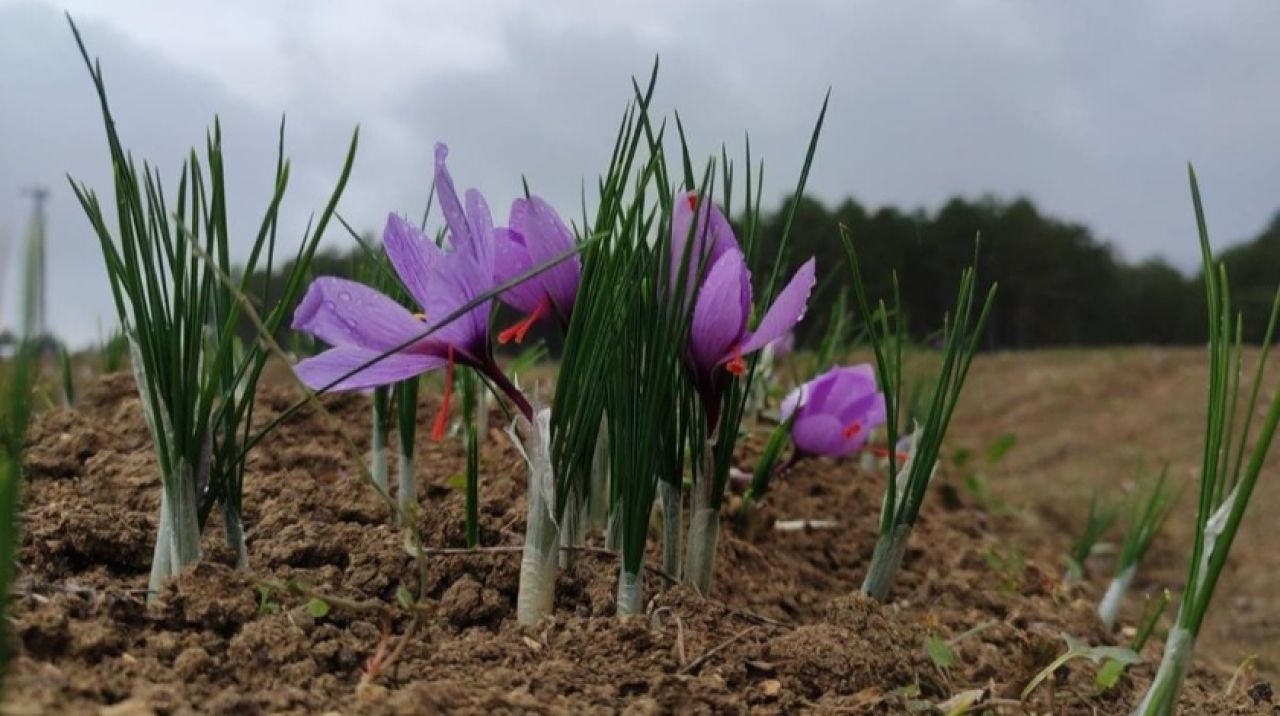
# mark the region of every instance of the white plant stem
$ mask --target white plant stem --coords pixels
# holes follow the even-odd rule
[[[550,452],[550,409],[540,409],[532,421],[517,420],[528,429],[526,439],[521,441],[513,424],[507,431],[525,460],[528,471],[527,523],[517,598],[517,620],[521,625],[531,626],[550,613],[554,605],[555,578],[558,564],[559,529],[553,513],[555,505],[555,491]]]
[[[1169,631],[1162,659],[1157,671],[1146,693],[1136,709],[1132,712],[1133,716],[1169,716],[1175,712],[1181,686],[1185,675],[1192,661],[1195,647],[1195,635],[1183,627],[1174,627]]]
[[[1125,596],[1128,591],[1136,573],[1136,565],[1130,565],[1113,578],[1098,606],[1099,617],[1108,630],[1114,627],[1119,610]]]
[[[695,483],[691,497],[690,524],[685,558],[684,581],[705,597],[710,595],[719,529],[719,516],[714,504],[714,478],[715,442],[714,435],[703,447],[701,470]]]
[[[414,452],[411,444],[406,445],[406,442],[402,436],[398,459],[398,487],[397,496],[400,514],[411,520],[418,513],[417,494],[417,487]]]
[[[571,488],[569,497],[567,501],[559,533],[560,537],[560,545],[570,549],[560,549],[559,554],[559,568],[564,569],[571,569],[576,562],[578,551],[572,548],[580,547],[583,543],[585,530],[586,510],[586,504],[578,498],[576,488]]]
[[[148,584],[148,600],[152,599],[159,592],[164,580],[171,574],[171,564],[170,560],[172,539],[172,521],[168,490],[162,489],[160,515],[155,543],[153,549],[153,556]]]
[[[591,467],[586,529],[606,529],[610,523],[609,505],[610,497],[610,467],[609,460],[607,415],[601,419]]]
[[[864,593],[882,603],[887,600],[895,580],[908,544],[911,531],[911,525],[901,524],[894,526],[889,533],[878,538],[862,589]]]
[[[659,478],[658,484],[662,513],[663,556],[662,565],[663,571],[674,577],[679,578],[682,516],[682,485]]]
[[[185,465],[179,464],[178,474],[162,489],[161,512],[148,587],[148,599],[155,598],[166,579],[179,573],[186,567],[198,561],[201,557],[200,538],[194,480]]]
[[[644,607],[644,587],[642,575],[626,571],[625,567],[621,567],[619,575],[616,600],[617,606],[617,615],[622,616],[642,615]]]
[[[174,448],[175,438],[172,422],[162,408],[158,415],[153,403],[141,351],[132,328],[126,325],[123,330],[128,338],[133,373],[146,423],[156,446],[169,445],[168,463],[172,474],[162,476],[161,510],[148,585],[148,600],[155,598],[165,579],[200,559],[200,538],[197,503],[196,477]],[[207,453],[212,443],[206,442],[204,464],[200,466],[207,475],[208,464]]]
[[[605,532],[605,548],[612,551],[620,551],[622,539],[621,538],[621,523],[622,503],[621,499],[611,512],[608,513],[607,524]]]

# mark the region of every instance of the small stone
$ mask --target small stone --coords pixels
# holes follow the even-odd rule
[[[1254,704],[1259,705],[1264,702],[1271,703],[1274,696],[1274,691],[1272,685],[1267,681],[1258,681],[1249,688],[1248,693]]]
[[[207,651],[199,647],[189,647],[181,652],[174,661],[174,671],[183,679],[189,681],[193,680],[197,677],[208,673],[212,665],[212,660]]]

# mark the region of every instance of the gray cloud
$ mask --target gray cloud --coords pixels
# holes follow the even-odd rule
[[[192,40],[199,51],[189,56],[164,32],[168,20],[135,4],[86,9],[83,25],[92,50],[102,57],[121,124],[140,154],[174,165],[216,110],[223,116],[240,223],[249,227],[267,192],[277,112],[289,111],[295,174],[287,220],[298,227],[331,187],[350,127],[362,124],[362,151],[343,209],[362,226],[377,228],[387,210],[418,211],[427,192],[432,142],[448,140],[456,179],[485,190],[500,218],[525,173],[535,189],[575,215],[581,183],[604,167],[632,74],[645,75],[655,53],[663,56],[658,110],[679,107],[699,154],[717,151],[722,140],[739,153],[744,131],[767,164],[766,198],[774,201],[792,186],[822,94],[833,87],[831,109],[810,186],[818,197],[833,202],[851,194],[864,203],[935,207],[952,194],[1028,195],[1049,212],[1086,223],[1132,259],[1160,253],[1188,270],[1196,265],[1184,162],[1197,162],[1218,242],[1242,239],[1259,229],[1280,205],[1280,166],[1274,150],[1275,78],[1280,52],[1270,33],[1280,22],[1280,5],[1259,1],[1208,5],[1181,0],[1126,3],[871,3],[812,0],[804,3],[658,3],[646,17],[629,17],[634,8],[599,3],[460,5],[269,5],[229,2],[199,10],[218,32]],[[66,170],[106,189],[105,151],[89,85],[60,15],[47,5],[6,5],[0,4],[0,222],[15,230],[26,209],[15,188],[35,181],[55,186],[53,323],[79,342],[93,335],[106,295],[97,251],[60,176]],[[250,43],[227,29],[240,26],[254,39]]]

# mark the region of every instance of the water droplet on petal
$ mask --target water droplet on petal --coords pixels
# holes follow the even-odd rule
[[[352,294],[346,291],[339,292],[339,297],[343,300],[348,302],[352,300]]]

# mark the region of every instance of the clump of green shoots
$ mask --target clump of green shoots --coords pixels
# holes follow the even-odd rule
[[[1088,560],[1097,550],[1101,540],[1114,524],[1119,512],[1120,503],[1107,500],[1096,489],[1091,497],[1083,531],[1072,547],[1071,553],[1067,557],[1067,571],[1064,581],[1069,583],[1078,581],[1083,578]]]
[[[651,170],[634,173],[644,133],[636,109],[629,107],[620,126],[607,171],[599,180],[599,205],[594,219],[587,219],[585,206],[581,223],[571,227],[582,264],[575,300],[566,326],[558,376],[549,408],[537,410],[524,441],[515,440],[529,467],[526,528],[517,599],[517,621],[530,626],[548,614],[554,605],[555,578],[559,567],[572,564],[572,553],[581,543],[592,505],[616,503],[599,495],[597,456],[607,439],[603,426],[614,427],[605,417],[612,385],[607,381],[619,350],[616,339],[626,306],[624,297],[634,278],[622,271],[635,266],[627,258],[648,226],[646,190],[651,180]],[[647,103],[656,80],[656,65],[647,93],[640,98]],[[543,348],[526,351],[524,361],[542,355]]]
[[[866,322],[868,337],[873,349],[878,379],[885,396],[888,455],[888,482],[884,497],[877,542],[862,588],[864,593],[882,602],[888,598],[927,489],[935,470],[939,452],[996,294],[996,286],[992,284],[982,305],[977,304],[977,275],[972,265],[961,273],[954,311],[944,318],[942,362],[922,424],[918,422],[912,432],[909,453],[900,459],[897,450],[900,420],[907,406],[903,400],[903,370],[902,349],[907,340],[896,272],[892,275],[893,295],[892,311],[882,299],[874,311],[867,293],[857,253],[846,229],[841,226],[841,236],[852,271],[857,305]]]
[[[1145,481],[1139,478],[1138,487],[1130,499],[1127,514],[1123,544],[1118,554],[1113,578],[1098,607],[1099,617],[1108,629],[1113,627],[1121,604],[1135,576],[1138,565],[1146,554],[1174,504],[1174,494],[1168,486],[1168,465],[1166,464],[1155,481]]]
[[[1007,512],[1011,509],[1003,500],[993,493],[989,483],[987,471],[998,465],[1017,444],[1017,436],[1008,432],[996,438],[982,451],[980,460],[976,458],[974,452],[966,448],[957,449],[952,455],[952,466],[962,477],[962,482],[967,492],[988,510],[995,512]],[[924,407],[919,407],[923,394],[919,389],[920,383],[915,383],[916,391],[912,399],[912,415],[923,415]]]
[[[642,157],[647,121],[644,117],[656,83],[656,64],[645,91],[636,86],[636,99],[620,125],[609,165],[599,184],[600,202],[594,221],[583,220],[597,240],[585,249],[577,300],[567,329],[552,409],[552,461],[555,473],[555,508],[561,528],[568,532],[559,542],[571,550],[587,525],[609,520],[609,535],[622,552],[617,593],[618,614],[634,614],[643,608],[643,560],[661,445],[664,450],[658,406],[664,401],[662,417],[668,417],[677,394],[674,339],[675,321],[653,321],[668,308],[656,258],[660,248],[648,239],[654,224],[653,183],[661,165],[661,152]]]
[[[35,344],[25,340],[7,365],[0,364],[0,595],[7,595],[0,603],[0,678],[5,674],[9,662],[14,655],[14,640],[9,631],[10,620],[7,615],[7,596],[12,592],[17,556],[20,499],[23,474],[23,450],[32,408],[31,394],[38,366],[38,351]]]
[[[1209,607],[1222,570],[1280,422],[1280,390],[1274,392],[1264,421],[1255,435],[1251,430],[1280,307],[1280,288],[1277,291],[1243,414],[1237,410],[1242,387],[1243,357],[1242,318],[1233,310],[1226,269],[1213,255],[1195,171],[1189,167],[1189,178],[1201,249],[1207,305],[1210,362],[1204,450],[1195,525],[1195,540],[1185,588],[1174,626],[1169,632],[1162,661],[1150,686],[1134,713],[1144,716],[1172,714],[1175,710],[1181,685],[1192,660],[1196,640]]]
[[[102,374],[114,374],[124,369],[128,360],[129,344],[127,336],[120,329],[116,329],[102,339],[98,351],[100,355]]]
[[[688,444],[693,477],[682,580],[700,594],[710,595],[718,538],[720,514],[729,480],[736,445],[742,432],[742,423],[748,412],[748,402],[755,381],[760,380],[761,353],[752,354],[739,375],[730,374],[728,387],[715,399],[691,385],[688,400],[697,395],[697,410],[685,408],[689,418],[681,429],[687,431],[688,437],[680,442]],[[761,317],[774,302],[789,249],[791,234],[817,149],[829,102],[829,92],[822,104],[808,142],[806,152],[774,255],[760,256],[761,201],[764,170],[763,161],[753,165],[749,136],[745,148],[745,189],[743,196],[741,247],[747,267],[754,267],[768,277],[764,290],[752,296],[754,303],[747,311]],[[684,188],[709,201],[713,194],[711,183],[717,169],[714,159],[709,163],[701,183],[696,182],[682,128],[678,118],[684,167]],[[722,203],[727,212],[733,210],[734,166],[723,148],[720,157]],[[685,269],[706,258],[690,254],[699,222],[693,221],[686,247],[687,256],[675,258],[684,277]],[[664,475],[674,489],[676,474],[668,470]],[[699,277],[710,267],[698,265]],[[812,284],[804,289],[807,303]],[[667,539],[679,538],[677,534],[667,534]],[[703,288],[690,288],[691,295]]]
[[[278,212],[289,180],[289,163],[284,159],[282,122],[272,195],[242,266],[232,265],[221,132],[218,122],[207,136],[203,161],[194,149],[181,168],[175,196],[166,193],[159,171],[145,163],[139,168],[122,144],[107,100],[102,71],[90,58],[74,22],[70,25],[97,91],[114,173],[115,229],[94,190],[71,179],[71,185],[99,240],[121,328],[129,343],[132,366],[145,418],[154,440],[162,484],[161,509],[148,592],[155,595],[164,579],[200,559],[203,526],[215,506],[221,505],[228,540],[241,566],[247,565],[241,499],[247,452],[263,435],[251,435],[256,386],[269,355],[257,342],[240,351],[235,335],[243,317],[235,288],[225,284],[219,276],[240,276],[240,293],[261,264],[270,276],[276,257]],[[357,139],[353,137],[339,181],[324,211],[305,233],[278,300],[264,322],[269,333],[276,333],[301,289],[308,264],[336,206],[353,163]]]

